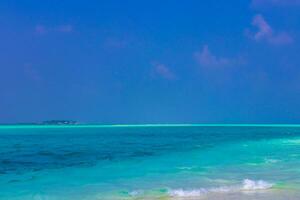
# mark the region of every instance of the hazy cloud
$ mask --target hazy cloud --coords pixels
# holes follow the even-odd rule
[[[169,80],[173,80],[176,79],[176,75],[165,65],[160,63],[156,63],[155,65],[154,63],[154,70],[156,74],[164,78]]]
[[[269,38],[272,37],[273,33],[273,31],[269,24],[266,22],[262,15],[255,15],[252,21],[252,25],[258,28],[258,30],[254,35],[254,39],[256,40],[260,40],[265,38]]]
[[[36,25],[35,28],[35,32],[39,34],[43,34],[47,33],[47,28],[45,26],[41,25]]]
[[[244,61],[240,58],[236,59],[233,58],[219,57],[215,55],[209,50],[208,45],[204,45],[201,51],[196,52],[195,51],[194,56],[196,60],[201,66],[208,67],[220,67],[225,66],[242,64],[243,62]]]
[[[274,31],[272,27],[269,24],[264,18],[262,15],[259,14],[254,16],[252,22],[252,26],[256,27],[257,31],[253,33],[247,32],[249,37],[256,41],[265,41],[271,44],[281,45],[293,43],[293,38],[287,33],[286,32],[282,32]]]
[[[279,45],[284,44],[289,44],[293,43],[294,40],[293,39],[290,35],[284,32],[280,32],[282,33],[279,33],[275,35],[269,39],[270,41],[270,43]]]

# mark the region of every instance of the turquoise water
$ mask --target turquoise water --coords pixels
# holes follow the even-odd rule
[[[7,200],[130,200],[155,199],[160,200],[183,199],[279,199],[300,199],[300,126],[294,125],[261,125],[257,126],[211,125],[202,126],[198,125],[182,125],[108,126],[86,125],[84,126],[0,126],[0,199]]]

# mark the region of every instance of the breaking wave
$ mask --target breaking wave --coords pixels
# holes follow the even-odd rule
[[[238,192],[250,191],[265,190],[270,189],[272,188],[274,184],[262,180],[254,181],[256,180],[244,179],[241,185],[233,186],[227,186],[212,188],[207,189],[205,188],[196,189],[188,190],[181,189],[169,190],[169,195],[173,197],[195,197],[203,195],[210,193],[219,193]]]

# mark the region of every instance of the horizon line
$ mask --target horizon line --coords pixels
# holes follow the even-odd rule
[[[155,127],[300,127],[300,124],[287,124],[281,123],[283,124],[261,123],[165,123],[159,124],[161,123],[139,124],[102,124],[92,123],[89,123],[85,124],[52,124],[54,125],[48,124],[0,124],[0,128],[119,128],[126,127],[130,128]]]

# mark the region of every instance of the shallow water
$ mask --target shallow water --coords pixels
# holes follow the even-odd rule
[[[0,199],[11,200],[99,200],[131,200],[154,199],[162,200],[181,199],[278,199],[300,199],[300,153],[300,127],[294,126],[159,126],[70,126],[63,127],[45,126],[1,126],[0,131]]]

